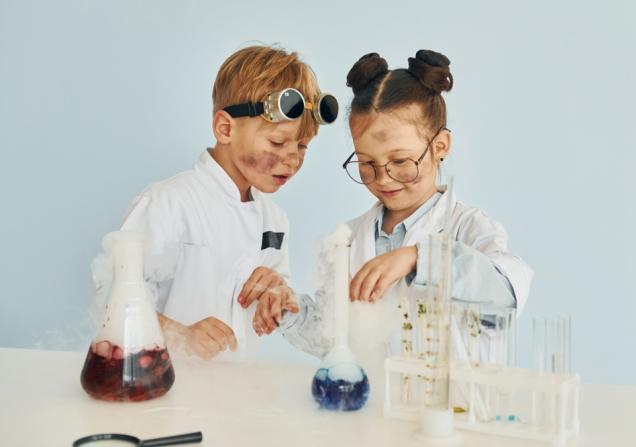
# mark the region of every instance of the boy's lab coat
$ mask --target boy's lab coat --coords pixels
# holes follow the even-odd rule
[[[152,184],[133,200],[122,226],[122,230],[139,230],[145,232],[149,242],[145,268],[146,276],[157,297],[157,309],[168,317],[188,325],[210,316],[216,317],[231,326],[241,347],[257,339],[251,325],[255,304],[247,312],[237,302],[238,293],[255,268],[259,266],[269,267],[288,280],[289,276],[288,249],[288,221],[285,213],[264,194],[254,188],[250,189],[253,200],[241,203],[239,191],[233,181],[208,152],[204,152],[192,169],[160,182]]]

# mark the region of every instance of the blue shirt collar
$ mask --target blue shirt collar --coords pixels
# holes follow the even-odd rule
[[[394,227],[394,232],[401,226],[403,226],[406,233],[415,223],[435,206],[442,195],[442,192],[437,191],[413,213],[400,223]],[[384,206],[382,206],[382,210],[375,219],[375,234],[376,240],[382,232],[383,234],[382,227],[384,213],[386,210]]]

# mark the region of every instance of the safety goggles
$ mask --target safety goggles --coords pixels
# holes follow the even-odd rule
[[[301,117],[305,110],[310,110],[315,120],[321,125],[333,123],[337,119],[339,109],[337,100],[333,95],[326,93],[321,94],[314,103],[306,102],[302,94],[297,90],[293,88],[287,88],[282,90],[270,93],[261,102],[251,103],[245,103],[228,106],[223,109],[234,118],[260,116],[268,121],[273,122],[293,121]]]

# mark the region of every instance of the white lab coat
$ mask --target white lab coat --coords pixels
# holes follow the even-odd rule
[[[145,232],[149,240],[146,268],[147,281],[155,290],[157,298],[157,309],[168,317],[188,325],[212,315],[231,326],[237,338],[240,350],[255,345],[257,338],[250,324],[256,305],[246,311],[237,302],[238,292],[256,267],[265,266],[275,270],[289,281],[288,244],[288,221],[285,213],[264,194],[254,188],[250,189],[253,201],[241,202],[239,190],[227,174],[208,152],[203,152],[193,169],[147,187],[132,203],[122,226],[123,230],[139,230]],[[282,245],[264,234],[270,232],[282,237]]]
[[[523,260],[509,252],[507,246],[507,233],[503,227],[477,208],[468,206],[456,200],[455,195],[444,192],[436,204],[409,228],[404,239],[403,246],[412,246],[426,241],[429,234],[441,233],[444,229],[447,208],[451,206],[452,212],[450,218],[450,233],[455,240],[463,243],[486,255],[492,262],[495,268],[507,278],[513,290],[516,299],[517,315],[519,315],[528,297],[533,271]],[[369,211],[348,223],[353,232],[350,264],[351,276],[355,275],[364,264],[376,256],[375,228],[374,222],[384,210],[382,204],[378,201]]]
[[[426,243],[429,234],[435,234],[444,230],[447,209],[451,206],[452,212],[450,218],[450,233],[455,240],[475,249],[487,256],[497,270],[507,278],[516,298],[517,315],[520,313],[528,297],[533,271],[523,260],[509,252],[507,246],[507,235],[503,227],[480,210],[457,201],[454,195],[444,192],[436,204],[408,229],[402,246],[408,246]],[[394,355],[402,352],[401,339],[402,312],[397,308],[403,295],[402,288],[406,286],[404,281],[400,281],[386,291],[382,299],[372,304],[364,302],[351,303],[350,333],[350,345],[367,372],[371,383],[382,383],[384,359],[388,355]],[[350,264],[350,275],[355,275],[365,263],[376,256],[375,221],[383,211],[383,206],[379,201],[369,211],[347,223],[353,231],[352,238]],[[478,285],[488,291],[488,284],[482,283]],[[461,278],[453,278],[453,281],[461,281]],[[470,283],[469,288],[476,285]]]

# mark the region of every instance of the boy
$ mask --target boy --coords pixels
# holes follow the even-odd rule
[[[193,169],[148,186],[132,203],[121,229],[143,231],[148,239],[148,253],[145,267],[147,280],[155,292],[160,321],[170,345],[176,340],[184,341],[186,350],[207,359],[229,348],[233,351],[246,344],[251,334],[269,333],[280,319],[283,311],[299,312],[287,282],[289,278],[288,249],[288,221],[284,212],[262,193],[274,193],[295,175],[302,165],[308,144],[317,133],[319,125],[333,122],[337,115],[337,103],[331,95],[322,95],[312,70],[293,53],[266,46],[251,46],[233,53],[221,66],[213,88],[213,131],[217,144],[202,154]],[[244,308],[255,299],[257,303],[253,316],[248,316]]]

